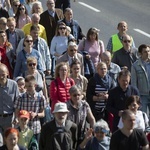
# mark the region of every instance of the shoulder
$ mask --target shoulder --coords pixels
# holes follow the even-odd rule
[[[44,11],[41,15],[40,13],[40,17],[42,17],[46,15],[49,15],[48,10]]]
[[[83,57],[82,54],[78,53],[77,52],[77,57],[82,58]]]
[[[40,30],[45,30],[44,26],[40,24],[39,23]]]

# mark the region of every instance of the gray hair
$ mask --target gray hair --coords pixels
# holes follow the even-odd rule
[[[76,92],[80,92],[81,94],[81,90],[75,85],[73,85],[69,90],[70,95],[71,94]]]
[[[95,123],[93,128],[95,132],[96,128],[102,128],[108,131],[110,130],[108,125],[107,122],[102,119],[101,119]]]

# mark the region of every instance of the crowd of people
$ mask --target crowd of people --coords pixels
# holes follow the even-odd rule
[[[46,0],[47,10],[44,11],[41,2],[37,0],[1,0],[0,3],[0,150],[57,150],[130,150],[149,149],[150,135],[149,119],[150,105],[150,45],[142,44],[137,48],[135,45],[133,37],[127,33],[128,27],[126,21],[120,21],[117,26],[118,32],[110,37],[106,46],[99,35],[100,30],[92,26],[88,31],[86,35],[82,32],[82,29],[78,22],[73,17],[70,0]],[[51,76],[51,81],[49,86],[46,81],[46,76]]]

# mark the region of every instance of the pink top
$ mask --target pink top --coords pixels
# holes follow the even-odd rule
[[[22,18],[23,17],[19,17],[18,22],[18,28],[21,29],[22,29],[22,27],[28,23],[32,22],[31,21],[31,18],[29,16]]]
[[[91,59],[96,67],[97,65],[97,63],[101,61],[100,57],[101,55],[105,50],[103,41],[98,40],[100,41],[99,42],[97,41],[93,42],[95,43],[85,40],[85,47],[83,50],[83,41],[84,43],[83,39],[79,44],[78,49],[79,51],[83,51],[84,50],[88,52],[91,57]]]

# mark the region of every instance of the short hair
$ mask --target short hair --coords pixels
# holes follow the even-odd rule
[[[70,95],[71,94],[76,92],[80,92],[81,94],[81,89],[79,88],[75,85],[73,85],[69,90]]]
[[[126,22],[124,21],[122,21],[118,23],[117,27],[118,27],[123,24],[126,24],[128,26]]]
[[[4,136],[6,139],[9,135],[10,134],[14,133],[18,136],[16,137],[19,137],[19,133],[17,129],[13,128],[9,127],[11,128],[7,128],[5,131]]]
[[[32,82],[36,83],[36,80],[34,76],[32,75],[27,75],[25,78],[25,82]]]
[[[30,32],[34,30],[35,31],[39,31],[40,29],[41,28],[37,25],[32,25],[30,29]]]
[[[93,128],[95,132],[96,128],[102,128],[108,131],[110,130],[107,122],[102,119],[101,119],[95,123],[93,127]]]
[[[3,22],[7,22],[7,18],[3,17],[0,18],[0,23]]]
[[[126,108],[128,109],[129,106],[134,102],[136,102],[139,106],[141,103],[140,97],[136,95],[131,95],[133,96],[128,97],[125,103]]]
[[[75,65],[79,65],[77,64],[81,65],[81,63],[79,62],[80,61],[76,59],[71,63],[70,68],[71,68]]]
[[[100,30],[96,29],[98,28],[93,27],[89,29],[87,33],[87,40],[90,41],[90,35],[91,35],[95,34],[96,36],[96,41],[98,41],[99,37],[98,38],[98,34]]]
[[[13,17],[9,17],[7,20],[7,22],[11,22],[12,21],[16,22],[15,18]]]
[[[70,8],[66,8],[64,11],[64,15],[66,12],[72,12],[74,11]]]
[[[145,44],[143,44],[138,47],[138,52],[141,54],[143,50],[143,49],[148,48],[150,48],[150,46]]]
[[[122,42],[123,41],[125,37],[130,37],[130,40],[132,40],[132,37],[131,36],[127,34],[123,34],[122,38]]]
[[[97,71],[100,67],[105,66],[106,66],[107,69],[107,66],[105,62],[100,62],[98,63],[96,69],[97,67]]]
[[[35,16],[37,19],[37,16],[40,20],[40,15],[36,13],[33,13],[31,17],[31,21]]]
[[[27,64],[34,61],[35,62],[37,63],[37,59],[35,57],[29,56],[31,57],[28,57],[26,61],[27,61]]]
[[[7,72],[8,76],[9,75],[9,71],[7,66],[5,64],[1,63],[0,64],[0,69],[3,68],[5,68]]]
[[[131,74],[129,70],[125,69],[123,69],[123,71],[122,69],[120,73],[119,71],[118,78],[119,79],[123,76],[127,76],[131,77]]]
[[[72,46],[77,48],[78,50],[78,46],[75,41],[69,41],[68,45],[68,49],[69,48]]]
[[[67,66],[68,71],[68,75],[69,77],[70,68],[67,62],[60,62],[60,63],[56,65],[55,72],[55,78],[59,77],[59,71],[62,66]]]
[[[135,114],[131,111],[129,110],[124,110],[122,113],[122,119],[125,120],[128,116],[133,115]]]

